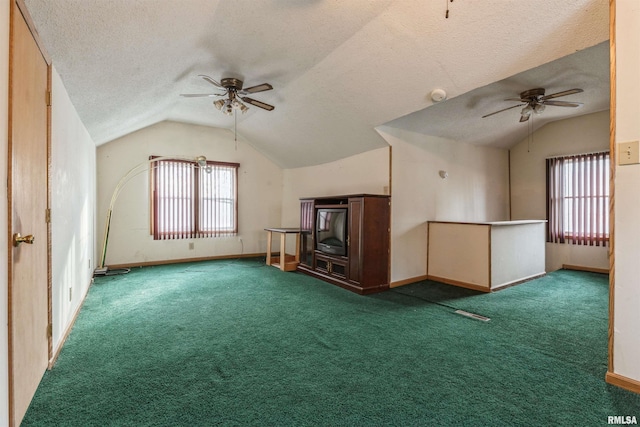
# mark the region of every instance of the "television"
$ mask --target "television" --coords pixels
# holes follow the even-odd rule
[[[348,209],[346,208],[318,208],[317,211],[315,228],[316,236],[316,249],[324,253],[345,256],[347,252],[347,213]]]

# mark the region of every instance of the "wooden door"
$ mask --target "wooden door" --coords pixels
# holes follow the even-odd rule
[[[11,425],[19,425],[27,409],[48,364],[49,350],[48,229],[46,215],[48,203],[48,118],[47,95],[49,88],[49,67],[34,38],[19,8],[12,0],[11,15],[9,138],[9,222],[10,237],[14,244],[18,232],[23,236],[33,235],[33,241],[12,245],[9,254],[9,413]]]

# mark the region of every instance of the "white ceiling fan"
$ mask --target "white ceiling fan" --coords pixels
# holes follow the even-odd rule
[[[203,94],[179,94],[183,97],[221,97],[221,99],[216,100],[213,104],[226,115],[232,115],[235,110],[239,110],[244,114],[249,108],[245,103],[270,111],[274,110],[274,106],[252,98],[245,95],[271,90],[274,88],[268,83],[264,83],[243,89],[243,81],[236,78],[224,78],[219,82],[206,75],[198,75],[204,80],[216,87],[219,93]]]
[[[496,111],[483,116],[485,118],[514,108],[523,107],[521,113],[520,122],[524,122],[528,121],[532,113],[541,114],[544,110],[546,106],[571,107],[575,108],[584,105],[579,102],[575,102],[552,100],[556,98],[583,92],[583,89],[576,88],[563,91],[548,95],[545,95],[545,88],[536,88],[521,92],[519,98],[508,98],[504,101],[514,101],[519,102],[519,104]]]

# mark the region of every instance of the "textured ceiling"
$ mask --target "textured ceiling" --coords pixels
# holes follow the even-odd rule
[[[592,47],[486,86],[471,91],[457,97],[391,121],[387,125],[428,135],[469,143],[504,148],[509,148],[526,137],[528,133],[537,129],[552,121],[607,110],[609,106],[610,97],[609,74],[609,43],[607,41]],[[583,106],[576,108],[549,106],[539,115],[533,114],[528,122],[520,122],[520,113],[522,108],[515,108],[484,118],[482,116],[522,103],[511,101],[505,101],[505,98],[517,98],[522,91],[543,87],[547,95],[574,88],[582,88],[584,92],[555,99],[560,101],[581,102]]]
[[[382,0],[25,0],[43,41],[85,125],[98,145],[165,119],[233,129],[234,120],[214,109],[210,98],[180,98],[179,93],[211,92],[212,87],[196,75],[243,78],[246,86],[268,82],[275,88],[252,97],[277,106],[272,113],[252,107],[247,114],[237,116],[237,133],[284,168],[322,163],[387,145],[374,128],[384,124],[472,143],[507,146],[516,142],[517,111],[509,111],[480,121],[477,117],[506,106],[501,100],[533,87],[544,87],[550,92],[581,86],[586,92],[569,98],[586,102],[586,106],[570,114],[583,114],[591,108],[603,109],[608,99],[608,73],[603,74],[604,45],[583,51],[608,39],[608,3],[602,0],[538,1],[504,0],[462,1]],[[435,88],[447,90],[448,100],[434,105],[428,94]],[[548,107],[541,117],[558,119]],[[556,60],[577,52],[577,60]],[[444,18],[447,4],[451,11],[448,19]]]

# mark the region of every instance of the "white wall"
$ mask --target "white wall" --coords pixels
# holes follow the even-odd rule
[[[55,352],[59,346],[64,335],[87,292],[92,279],[95,260],[95,174],[96,170],[95,145],[83,124],[70,100],[59,75],[53,68],[52,77],[51,158],[51,205],[52,219],[51,228],[52,250],[51,254],[53,333],[53,347]]]
[[[9,52],[9,28],[10,24],[9,15],[10,0],[0,0],[0,176],[4,180],[7,176],[8,130],[8,74]],[[0,346],[0,425],[8,425],[8,326],[6,320],[8,316],[8,302],[7,298],[8,280],[7,268],[2,267],[0,273],[0,320]],[[7,266],[8,262],[8,233],[6,232],[8,225],[7,185],[0,185],[0,235],[0,265]]]
[[[640,364],[637,359],[640,352],[640,309],[640,242],[640,165],[628,165],[615,167],[615,242],[614,246],[615,264],[614,300],[613,373],[640,382]],[[640,26],[640,9],[637,0],[616,0],[616,118],[616,143],[631,141],[640,139],[640,106],[637,101],[640,96],[640,35],[637,30]]]
[[[101,251],[105,218],[109,201],[118,181],[133,167],[148,160],[150,155],[192,157],[203,155],[210,160],[241,163],[238,174],[239,235],[230,237],[154,241],[149,229],[149,211],[148,172],[143,173],[131,179],[124,187],[115,205],[110,232],[106,265],[134,263],[258,253],[266,252],[266,227],[280,227],[282,204],[282,170],[239,137],[236,144],[232,133],[228,130],[174,122],[162,122],[100,146],[97,152],[98,182],[98,203],[97,244],[99,257]],[[189,243],[194,243],[194,249],[189,249]]]
[[[531,141],[523,140],[511,150],[511,214],[513,220],[526,219],[546,219],[546,158],[558,156],[609,150],[609,110],[600,112],[549,123],[534,133]],[[565,264],[604,269],[609,268],[608,247],[601,247],[566,244],[546,243],[546,271],[550,272],[561,268]]]
[[[389,194],[389,148],[380,148],[333,162],[319,165],[284,170],[282,225],[286,227],[300,227],[300,198],[356,194]]]
[[[428,272],[431,276],[484,288],[488,291],[491,287],[491,252],[490,237],[491,225],[434,222],[429,224],[428,237]]]
[[[377,129],[392,147],[392,197],[391,282],[405,281],[425,276],[427,271],[427,220],[458,221],[496,221],[508,219],[508,158],[506,150],[479,147],[384,126]],[[442,179],[439,175],[440,170],[448,172],[448,178]]]

